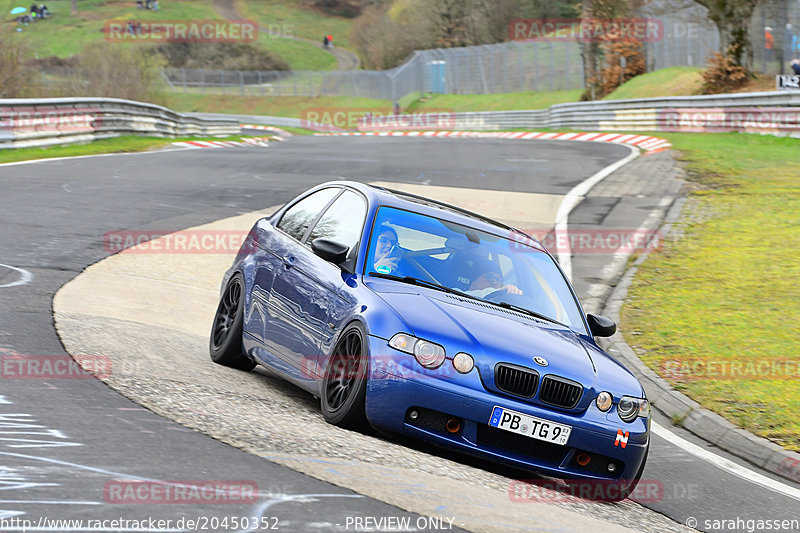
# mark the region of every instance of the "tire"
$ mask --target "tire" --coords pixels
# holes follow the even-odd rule
[[[341,427],[353,429],[362,429],[368,427],[365,412],[365,403],[366,389],[369,367],[365,332],[359,323],[352,323],[343,331],[329,359],[323,382],[320,401],[322,414],[327,423]]]
[[[243,333],[243,304],[242,300],[243,286],[241,274],[236,273],[230,279],[224,290],[214,318],[209,343],[209,351],[212,361],[218,364],[246,371],[252,370],[257,365],[243,353],[242,337]]]

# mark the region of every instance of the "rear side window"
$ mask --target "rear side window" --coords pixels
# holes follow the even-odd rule
[[[281,230],[296,239],[301,240],[307,229],[315,219],[336,194],[342,190],[338,188],[326,188],[311,194],[296,203],[285,212],[277,226]]]
[[[366,216],[367,208],[364,199],[359,195],[347,189],[327,210],[314,227],[308,239],[309,243],[318,238],[325,238],[348,246],[351,252],[355,248],[360,240]]]

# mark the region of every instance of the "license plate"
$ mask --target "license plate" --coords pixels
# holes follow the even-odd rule
[[[495,406],[489,421],[489,425],[494,427],[540,440],[560,445],[565,445],[572,430],[571,426],[560,424],[521,413],[500,407]]]

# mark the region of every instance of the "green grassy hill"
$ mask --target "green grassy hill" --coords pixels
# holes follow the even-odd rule
[[[653,72],[639,75],[623,84],[610,94],[602,99],[611,100],[666,96],[679,96],[699,94],[702,83],[702,69],[691,67],[670,67]]]
[[[69,0],[48,3],[48,7],[52,14],[50,18],[23,26],[13,21],[11,15],[6,16],[4,24],[8,28],[20,28],[19,36],[27,41],[36,58],[54,57],[65,58],[78,53],[88,44],[105,40],[104,25],[110,20],[167,21],[192,20],[223,20],[214,8],[214,0],[161,0],[159,12],[137,8],[135,0],[112,1],[104,0],[79,0],[77,14],[72,15]],[[331,54],[307,42],[288,37],[316,36],[311,29],[319,27],[319,41],[324,32],[334,33],[337,45],[346,45],[350,20],[327,16],[307,8],[295,0],[284,0],[267,3],[238,2],[237,7],[243,16],[269,28],[282,28],[285,36],[260,33],[258,41],[259,45],[284,59],[294,70],[329,70],[337,68],[337,61]],[[149,46],[146,44],[132,44],[132,46]]]

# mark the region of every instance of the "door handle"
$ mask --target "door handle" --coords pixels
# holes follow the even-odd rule
[[[295,258],[291,256],[287,256],[289,257],[283,257],[283,262],[286,268],[288,269],[293,267],[294,265]]]

